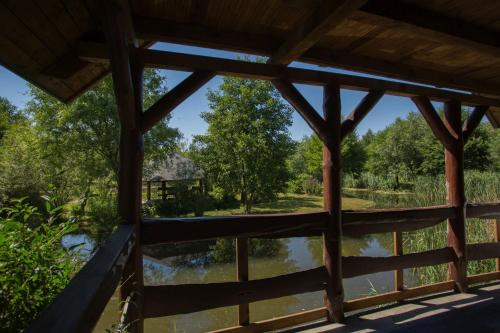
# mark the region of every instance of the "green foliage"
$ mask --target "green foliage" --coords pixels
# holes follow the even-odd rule
[[[288,129],[291,124],[292,111],[281,99],[278,93],[270,83],[265,81],[234,78],[225,77],[218,90],[212,90],[207,94],[211,111],[203,113],[202,117],[208,124],[208,132],[204,135],[196,136],[193,143],[190,156],[202,166],[214,187],[220,189],[225,195],[234,195],[239,194],[246,212],[250,212],[254,203],[276,197],[277,193],[284,190],[289,177],[286,161],[292,147],[292,143]]]
[[[2,139],[5,133],[9,128],[9,127],[22,120],[23,118],[15,106],[11,103],[4,97],[0,97],[0,140]]]
[[[78,266],[61,247],[61,238],[66,234],[75,230],[75,224],[73,220],[64,218],[62,208],[54,205],[55,198],[46,197],[45,208],[42,214],[36,207],[27,204],[25,200],[14,200],[2,209],[0,216],[0,319],[2,325],[2,332],[21,332],[52,300],[67,284]]]

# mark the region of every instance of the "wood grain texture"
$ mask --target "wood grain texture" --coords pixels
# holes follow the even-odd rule
[[[326,274],[324,266],[310,270],[257,280],[253,280],[242,282],[227,282],[203,284],[148,286],[144,287],[144,316],[148,318],[201,311],[207,309],[254,302],[261,300],[281,297],[294,294],[316,291],[324,289],[326,280]]]
[[[138,53],[146,67],[169,69],[185,71],[202,70],[213,71],[221,75],[236,76],[268,80],[283,78],[295,83],[323,85],[332,80],[339,82],[341,88],[364,91],[375,90],[383,90],[390,95],[413,97],[414,96],[428,96],[431,100],[444,101],[452,99],[460,100],[466,105],[481,105],[500,106],[500,101],[495,98],[490,98],[478,95],[465,94],[459,92],[384,80],[329,72],[287,67],[275,65],[209,57],[183,54],[173,52],[139,49]],[[84,60],[100,63],[106,63],[107,58],[106,51],[97,43],[80,44],[79,55]]]
[[[154,244],[200,240],[213,239],[217,238],[258,237],[262,235],[269,235],[295,231],[307,232],[307,230],[323,230],[329,215],[325,212],[318,212],[316,213],[267,214],[251,215],[237,215],[217,217],[185,218],[175,218],[145,219],[142,228],[142,236],[143,244]]]
[[[325,299],[325,306],[328,311],[328,321],[345,322],[343,308],[344,294],[342,276],[343,267],[342,262],[342,221],[341,200],[342,196],[341,179],[341,112],[340,87],[337,82],[333,81],[327,84],[323,89],[323,112],[327,131],[323,147],[323,193],[324,209],[329,213],[329,218],[326,224],[326,229],[323,236],[323,258],[328,276]]]
[[[448,245],[452,247],[455,253],[455,261],[449,265],[449,278],[455,281],[455,289],[464,293],[467,289],[466,275],[467,261],[465,225],[465,207],[466,203],[464,183],[464,148],[462,132],[461,109],[460,101],[452,100],[444,104],[444,124],[448,130],[456,135],[456,144],[452,147],[446,147],[445,152],[445,166],[447,197],[449,205],[456,208],[457,213],[456,217],[448,219]]]
[[[343,257],[342,260],[343,277],[348,278],[361,275],[393,270],[429,266],[452,262],[455,260],[455,255],[453,249],[450,247],[439,249],[426,251],[418,253],[406,254],[398,256],[384,257],[365,257],[361,256]]]

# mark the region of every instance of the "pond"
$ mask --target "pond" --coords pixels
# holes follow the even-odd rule
[[[144,276],[146,285],[220,282],[236,280],[236,266],[234,262],[226,263],[217,263],[210,259],[213,255],[207,244],[196,246],[183,245],[186,251],[171,245],[152,246],[144,248]],[[259,258],[249,257],[249,279],[258,279],[315,268],[322,265],[322,241],[320,237],[299,237],[279,240],[279,252],[276,256]],[[203,332],[237,325],[237,307],[233,306],[194,313],[145,320],[145,328],[147,332]],[[250,321],[262,320],[323,306],[323,291],[251,303],[250,308]],[[351,299],[394,290],[394,272],[384,272],[344,279],[345,299]],[[344,238],[342,251],[344,256],[362,255],[367,256],[391,256],[393,249],[392,234],[378,234],[360,238]],[[416,206],[410,195],[389,195],[355,191],[357,192],[345,192],[343,196],[361,198],[373,201],[373,208]],[[118,301],[116,294],[111,300],[96,328],[95,332],[104,332],[116,322],[119,315],[116,310]],[[67,235],[63,242],[65,246],[83,243],[83,247],[78,250],[78,255],[88,256],[95,243],[88,235]],[[418,283],[409,270],[405,272],[405,286],[414,286]]]

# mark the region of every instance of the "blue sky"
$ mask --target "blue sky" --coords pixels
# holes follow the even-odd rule
[[[174,110],[170,123],[171,127],[176,127],[180,129],[186,140],[190,140],[192,135],[204,133],[207,127],[206,123],[200,118],[200,112],[209,111],[206,93],[209,88],[216,89],[223,79],[218,75]],[[408,112],[417,110],[408,98],[385,95],[357,128],[358,133],[362,135],[370,128],[376,132],[391,123],[397,117],[405,117]],[[18,107],[22,108],[28,100],[27,91],[27,83],[21,78],[0,66],[0,95],[7,98]],[[219,57],[233,59],[243,54],[165,43],[159,43],[154,46],[155,49]],[[296,85],[313,107],[321,113],[322,97],[322,87],[303,85]],[[342,114],[347,115],[367,93],[347,90],[341,90],[342,102]],[[290,131],[294,139],[299,140],[305,135],[309,135],[311,131],[308,126],[296,112],[294,112],[293,123]],[[191,73],[175,71],[161,71],[167,78],[167,87],[171,89]],[[291,66],[314,69],[325,71],[329,70],[344,73],[350,72],[331,69],[298,63],[292,63]]]

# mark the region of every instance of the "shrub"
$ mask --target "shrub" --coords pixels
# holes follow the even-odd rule
[[[0,216],[0,319],[2,325],[2,332],[19,332],[26,328],[30,323],[53,299],[68,283],[77,266],[61,246],[61,240],[64,235],[75,230],[75,223],[70,219],[65,219],[62,215],[62,208],[53,206],[51,198],[46,198],[46,210],[43,215],[34,207],[21,200],[15,200],[2,209]]]

